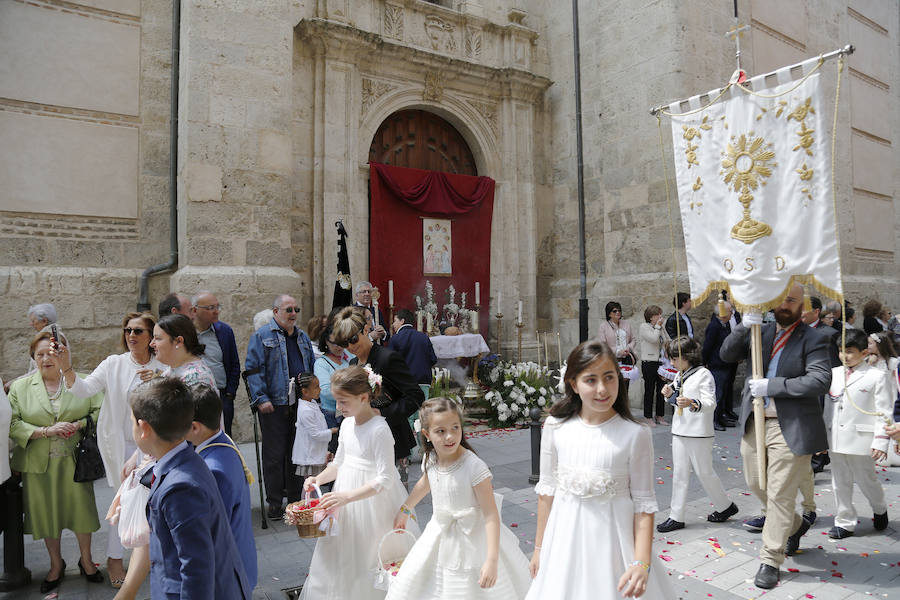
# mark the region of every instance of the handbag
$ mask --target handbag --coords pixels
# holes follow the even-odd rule
[[[106,476],[98,445],[96,428],[89,414],[86,418],[86,424],[83,435],[75,449],[75,459],[74,482],[90,482]]]
[[[151,491],[139,482],[138,470],[135,470],[124,480],[119,492],[120,498],[120,508],[117,526],[122,546],[126,548],[135,548],[149,543],[150,535],[150,529],[146,514],[146,506]]]

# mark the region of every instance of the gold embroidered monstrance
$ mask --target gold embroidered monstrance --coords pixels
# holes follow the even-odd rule
[[[753,200],[752,190],[756,190],[760,184],[765,185],[765,180],[772,174],[771,167],[777,166],[777,163],[768,164],[776,156],[771,149],[772,143],[766,143],[762,137],[757,137],[750,142],[747,135],[742,134],[738,139],[733,135],[723,155],[721,175],[722,173],[724,182],[740,194],[739,199],[743,207],[743,219],[732,227],[731,237],[748,244],[760,238],[771,235],[772,229],[768,224],[752,219],[749,206]],[[754,132],[750,131],[749,137],[753,138]]]

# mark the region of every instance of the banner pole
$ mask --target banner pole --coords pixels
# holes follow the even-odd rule
[[[767,486],[766,477],[766,467],[767,459],[765,437],[765,414],[764,399],[760,397],[753,397],[754,431],[756,444],[757,464],[760,489],[765,490]],[[751,357],[752,379],[763,379],[762,366],[763,362],[762,357],[761,325],[754,323],[751,327]]]

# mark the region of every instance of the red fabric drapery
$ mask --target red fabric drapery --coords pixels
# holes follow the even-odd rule
[[[430,216],[448,216],[464,214],[478,207],[487,198],[493,198],[495,181],[488,177],[477,177],[450,174],[441,172],[395,167],[377,163],[370,163],[370,174],[373,181],[377,177],[381,185],[410,206]]]
[[[467,308],[474,308],[474,283],[480,282],[482,308],[479,326],[486,338],[489,315],[486,306],[490,297],[490,242],[495,182],[491,178],[460,175],[370,163],[370,281],[383,292],[379,302],[387,319],[388,295],[388,280],[394,280],[395,309],[406,308],[416,311],[415,295],[424,296],[425,279],[430,280],[434,288],[434,299],[440,311],[447,301],[446,290],[452,284],[457,290],[455,301],[459,305],[461,292],[467,292]],[[424,276],[422,217],[451,218],[452,276]]]

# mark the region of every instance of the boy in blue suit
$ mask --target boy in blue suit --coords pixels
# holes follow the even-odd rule
[[[252,525],[249,483],[245,470],[245,463],[236,446],[226,433],[219,428],[223,405],[218,392],[205,384],[192,387],[194,406],[194,415],[191,427],[186,437],[196,448],[197,453],[203,458],[216,481],[239,553],[251,588],[255,587],[257,582],[257,557]]]
[[[139,386],[129,396],[132,413],[133,436],[138,447],[156,459],[147,507],[147,516],[150,528],[151,599],[250,600],[251,591],[214,478],[203,460],[185,439],[193,418],[193,397],[186,385],[175,378],[157,378]]]

